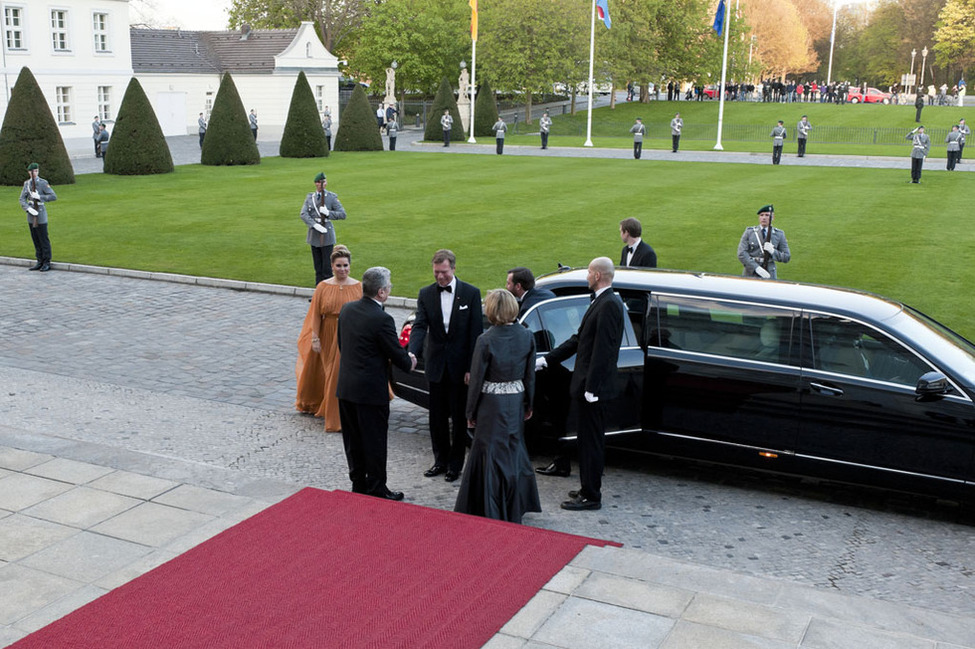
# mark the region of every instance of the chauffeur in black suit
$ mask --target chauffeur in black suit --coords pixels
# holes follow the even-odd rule
[[[544,300],[556,297],[551,290],[535,287],[535,279],[531,270],[525,267],[516,267],[508,271],[506,283],[506,289],[514,295],[519,304],[519,318],[534,305]]]
[[[387,438],[389,411],[389,362],[408,372],[416,367],[416,358],[404,350],[399,343],[393,318],[382,309],[391,290],[390,271],[382,267],[372,267],[362,275],[362,299],[344,304],[338,319],[338,345],[342,355],[339,371],[337,390],[343,439],[353,491],[391,500],[403,500],[403,492],[389,490],[386,483]]]
[[[536,369],[542,369],[577,355],[570,385],[570,395],[578,409],[578,448],[581,489],[568,492],[570,499],[562,503],[561,508],[569,510],[593,510],[601,508],[601,484],[605,453],[605,403],[617,393],[618,357],[624,329],[625,308],[621,300],[613,291],[614,266],[612,260],[602,256],[590,262],[587,279],[590,289],[596,293],[593,301],[583,317],[577,333],[545,356],[538,359]]]
[[[621,255],[620,267],[638,267],[655,268],[657,264],[657,258],[655,252],[651,246],[642,240],[642,224],[635,218],[626,218],[620,222],[620,235],[624,245]]]
[[[459,478],[463,469],[467,439],[465,411],[470,370],[475,343],[483,328],[480,290],[456,278],[454,274],[456,262],[455,254],[445,248],[436,252],[432,260],[435,283],[420,289],[417,301],[417,310],[410,338],[409,348],[412,353],[424,359],[424,371],[429,383],[429,423],[435,463],[424,474],[427,478],[446,473],[445,480],[451,483]]]

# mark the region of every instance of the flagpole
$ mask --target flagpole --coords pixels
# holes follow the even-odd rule
[[[724,31],[723,58],[720,86],[718,90],[719,94],[719,112],[717,130],[717,141],[713,148],[715,150],[724,150],[721,142],[723,126],[723,117],[725,98],[725,91],[727,67],[728,49],[729,40],[728,35],[730,30],[729,25],[727,5],[725,4],[723,14],[722,27]]]
[[[588,104],[587,127],[587,137],[584,146],[589,147],[594,146],[591,139],[592,121],[593,97],[593,74],[595,21],[596,11],[596,0],[592,0],[591,21],[590,52],[588,84]]]
[[[468,143],[474,144],[476,141],[474,134],[474,109],[476,89],[476,38],[472,42],[472,61],[471,70],[470,95],[469,99],[470,103],[470,133]]]

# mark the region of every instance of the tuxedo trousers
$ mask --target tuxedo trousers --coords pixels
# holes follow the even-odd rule
[[[361,493],[382,496],[386,491],[387,436],[388,432],[389,405],[358,404],[347,400],[339,399],[339,409],[344,447],[348,464],[353,493]]]
[[[467,385],[462,381],[429,382],[429,424],[435,464],[445,466],[450,471],[459,474],[463,468],[467,442],[466,409]]]

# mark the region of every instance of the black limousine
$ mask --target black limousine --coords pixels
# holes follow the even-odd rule
[[[825,286],[676,271],[617,269],[614,287],[629,311],[619,358],[619,396],[609,404],[608,446],[938,495],[968,500],[975,494],[975,345],[907,305],[865,292]],[[585,269],[571,269],[538,278],[537,285],[552,290],[557,297],[535,305],[520,321],[534,334],[539,355],[544,354],[575,333],[589,302]],[[575,439],[575,417],[567,392],[574,358],[537,373],[536,408],[527,432],[530,444],[540,437]],[[426,384],[421,367],[410,374],[394,371],[394,392],[403,399],[426,406]]]

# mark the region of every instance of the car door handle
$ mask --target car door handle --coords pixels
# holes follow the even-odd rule
[[[811,382],[810,387],[814,390],[820,393],[835,396],[839,396],[844,394],[844,391],[842,389],[822,384],[821,383]]]

